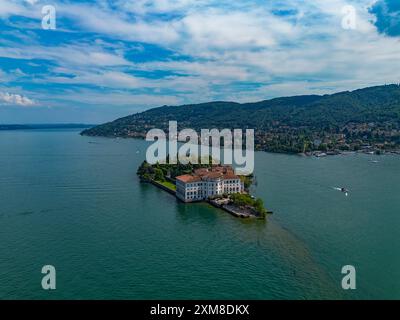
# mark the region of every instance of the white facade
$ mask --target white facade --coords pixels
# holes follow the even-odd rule
[[[184,179],[177,179],[176,185],[177,189],[176,196],[180,199],[185,202],[190,202],[206,200],[207,198],[219,195],[237,193],[241,193],[243,190],[243,186],[240,178],[237,177],[233,178],[218,178],[210,179],[206,178],[200,179],[192,179],[188,181],[184,181]]]

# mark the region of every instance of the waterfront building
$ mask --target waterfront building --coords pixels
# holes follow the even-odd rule
[[[189,174],[176,177],[176,195],[181,201],[188,202],[202,201],[212,197],[219,196],[226,194],[240,193],[244,191],[244,186],[239,176],[235,175],[233,169],[228,166],[217,166],[210,169],[201,169],[195,170],[193,174]]]

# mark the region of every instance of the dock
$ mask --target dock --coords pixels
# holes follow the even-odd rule
[[[247,219],[253,218],[258,219],[264,219],[258,215],[253,211],[249,209],[245,209],[239,208],[235,206],[230,205],[227,203],[221,203],[216,200],[208,200],[208,203],[217,208],[219,208],[225,211],[238,218]]]

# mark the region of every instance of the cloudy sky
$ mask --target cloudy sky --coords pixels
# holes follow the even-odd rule
[[[29,123],[72,122],[99,123],[156,106],[206,102],[214,100],[249,102],[280,96],[316,93],[321,94],[375,85],[400,82],[400,0],[244,0],[240,1],[212,0],[133,0],[129,1],[39,0],[0,0],[0,123]],[[54,5],[56,12],[56,30],[46,30],[42,28],[43,8],[47,5]],[[353,20],[352,8],[356,10]]]

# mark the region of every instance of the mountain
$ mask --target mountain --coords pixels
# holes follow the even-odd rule
[[[256,149],[273,152],[297,153],[314,151],[355,150],[372,147],[381,150],[389,150],[398,149],[400,144],[400,85],[394,84],[367,88],[328,95],[309,95],[278,98],[252,103],[218,102],[178,106],[165,106],[148,110],[144,112],[135,114],[98,126],[83,131],[81,135],[113,137],[144,137],[151,128],[159,128],[167,131],[169,121],[177,121],[179,129],[188,128],[195,129],[198,133],[200,129],[225,128],[251,128],[255,129],[255,135]]]

